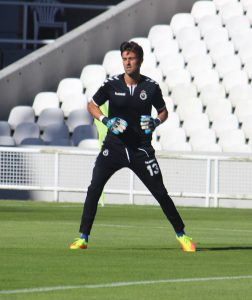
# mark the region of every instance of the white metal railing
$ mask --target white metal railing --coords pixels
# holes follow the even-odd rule
[[[9,39],[5,38],[1,39],[0,37],[0,43],[10,43],[21,44],[23,45],[23,49],[26,49],[26,45],[29,44],[47,44],[52,42],[55,40],[33,40],[27,39],[28,16],[28,10],[30,7],[41,6],[50,6],[62,8],[80,9],[91,10],[99,10],[104,11],[113,7],[113,5],[109,5],[87,4],[75,4],[55,3],[51,3],[53,4],[47,3],[30,2],[22,1],[24,2],[14,1],[0,1],[0,7],[3,6],[22,6],[23,10],[22,31],[22,39]]]
[[[91,172],[97,153],[93,151],[85,151],[77,149],[55,148],[51,147],[43,148],[12,148],[2,147],[0,150],[0,189],[10,190],[45,191],[50,191],[54,192],[54,200],[58,202],[59,192],[77,192],[81,193],[86,192],[91,178]],[[184,180],[192,181],[187,188],[180,187],[169,192],[170,196],[184,198],[199,198],[203,199],[206,207],[210,207],[210,199],[213,199],[213,207],[218,207],[220,199],[252,200],[252,189],[251,185],[252,165],[252,156],[247,157],[241,156],[228,156],[222,155],[218,156],[189,154],[174,154],[161,152],[156,154],[162,170],[170,170],[168,175],[163,174],[164,182],[172,182],[173,173],[176,172],[176,165],[185,162],[190,162],[191,166],[185,164],[184,168],[188,168],[189,176],[185,179],[182,177],[174,180],[183,184]],[[129,200],[128,203],[134,204],[136,196],[148,196],[151,194],[141,185],[139,180],[132,171],[127,170],[127,175],[118,173],[115,178],[119,180],[106,188],[104,193],[122,195],[127,195]],[[240,175],[237,180],[236,179],[238,188],[233,192],[234,187],[231,182],[233,177],[237,176],[237,172],[241,174],[245,174],[243,179]],[[202,182],[198,190],[192,192],[191,188]],[[220,184],[223,185],[223,181],[226,188],[220,190]],[[171,183],[171,187],[176,184]]]

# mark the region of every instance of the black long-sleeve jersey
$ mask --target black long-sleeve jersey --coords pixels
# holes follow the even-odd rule
[[[105,141],[108,141],[121,144],[135,148],[143,146],[150,146],[151,144],[152,135],[144,133],[140,126],[140,115],[151,115],[152,106],[154,106],[158,112],[163,110],[165,108],[165,104],[160,87],[157,82],[148,77],[141,75],[140,80],[134,89],[131,90],[126,84],[124,78],[124,73],[107,79],[95,94],[92,99],[99,107],[107,101],[109,104],[109,118],[119,117],[127,121],[128,126],[125,132],[118,135],[108,132]]]

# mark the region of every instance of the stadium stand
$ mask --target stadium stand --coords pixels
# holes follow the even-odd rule
[[[150,28],[147,37],[140,36],[132,37],[131,40],[137,42],[143,47],[145,60],[142,67],[142,73],[154,79],[160,84],[169,112],[169,119],[156,130],[153,140],[156,149],[191,151],[225,151],[230,152],[231,148],[223,136],[228,132],[232,132],[233,140],[232,145],[238,145],[235,150],[247,153],[252,150],[250,146],[252,137],[249,118],[252,114],[252,90],[250,84],[252,73],[252,45],[250,39],[252,37],[250,12],[252,12],[252,5],[250,1],[225,0],[203,1],[194,2],[190,13],[178,13],[173,15],[169,24],[156,24]],[[32,108],[14,108],[9,117],[8,124],[3,123],[0,127],[4,136],[12,136],[8,131],[9,125],[13,132],[19,123],[37,122],[41,131],[39,136],[27,137],[29,141],[40,139],[47,144],[51,143],[84,147],[85,141],[91,139],[91,143],[96,143],[97,135],[93,126],[93,121],[86,109],[87,102],[106,78],[123,72],[119,50],[110,50],[105,53],[101,64],[84,65],[79,78],[63,78],[59,83],[56,91],[38,93],[34,99]],[[47,135],[51,125],[66,128],[60,140],[55,138],[54,142]],[[14,138],[16,144],[21,144],[20,139],[15,138],[16,132]]]

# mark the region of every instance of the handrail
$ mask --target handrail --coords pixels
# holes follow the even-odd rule
[[[38,44],[48,44],[47,40],[35,40],[31,40],[27,39],[27,31],[28,11],[29,7],[42,6],[50,6],[62,8],[82,9],[89,10],[107,10],[113,7],[114,7],[114,5],[82,4],[78,4],[56,3],[47,3],[29,2],[25,1],[21,2],[15,1],[10,2],[8,1],[0,1],[0,7],[1,5],[10,6],[23,6],[23,20],[22,39],[5,39],[7,38],[1,39],[0,37],[0,43],[18,43],[16,44],[22,43],[23,47],[21,48],[26,49],[27,44],[35,43]]]
[[[78,193],[87,191],[87,183],[84,185],[82,181],[75,180],[72,176],[76,176],[76,164],[81,168],[79,161],[80,156],[87,161],[94,161],[99,151],[88,151],[83,149],[50,147],[35,148],[17,147],[0,147],[0,153],[1,163],[3,167],[0,173],[0,190],[54,191],[54,201],[59,201],[59,192],[74,192]],[[223,181],[226,178],[227,172],[235,173],[245,169],[248,173],[251,172],[251,166],[252,159],[251,155],[234,155],[218,154],[176,153],[172,153],[164,151],[157,151],[157,157],[162,167],[165,161],[179,161],[179,167],[183,160],[190,161],[196,166],[195,161],[201,161],[202,168],[196,169],[190,168],[192,177],[195,173],[195,183],[200,177],[201,185],[197,190],[192,190],[186,186],[182,188],[169,191],[170,196],[174,197],[200,199],[204,202],[205,207],[220,207],[220,199],[243,200],[252,200],[252,193],[249,178],[245,180],[241,179],[242,184],[245,188],[244,193],[240,193],[242,189],[235,190],[232,186],[227,183],[229,188],[223,188]],[[110,194],[127,195],[129,203],[134,204],[136,196],[150,196],[150,192],[136,185],[136,175],[129,170],[129,176],[122,175],[121,179],[128,184],[126,188],[116,184],[111,187],[106,187],[105,192]],[[67,184],[61,179],[70,173],[70,184]],[[87,179],[90,175],[90,170],[86,169],[82,175]],[[226,169],[227,164],[222,162],[234,163],[232,168]],[[79,159],[73,159],[73,163],[69,164],[69,156],[74,157]],[[169,176],[164,173],[163,177],[166,182]],[[245,163],[239,166],[236,162]],[[40,167],[43,160],[43,168]],[[183,166],[188,166],[187,163]]]

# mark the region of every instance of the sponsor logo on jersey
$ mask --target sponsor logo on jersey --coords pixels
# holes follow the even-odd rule
[[[147,99],[147,95],[145,90],[142,90],[140,93],[140,99],[142,100],[146,100]]]
[[[108,149],[104,149],[103,154],[103,156],[108,156],[109,154],[109,150]]]
[[[126,96],[126,93],[115,92],[115,95],[118,96]]]

